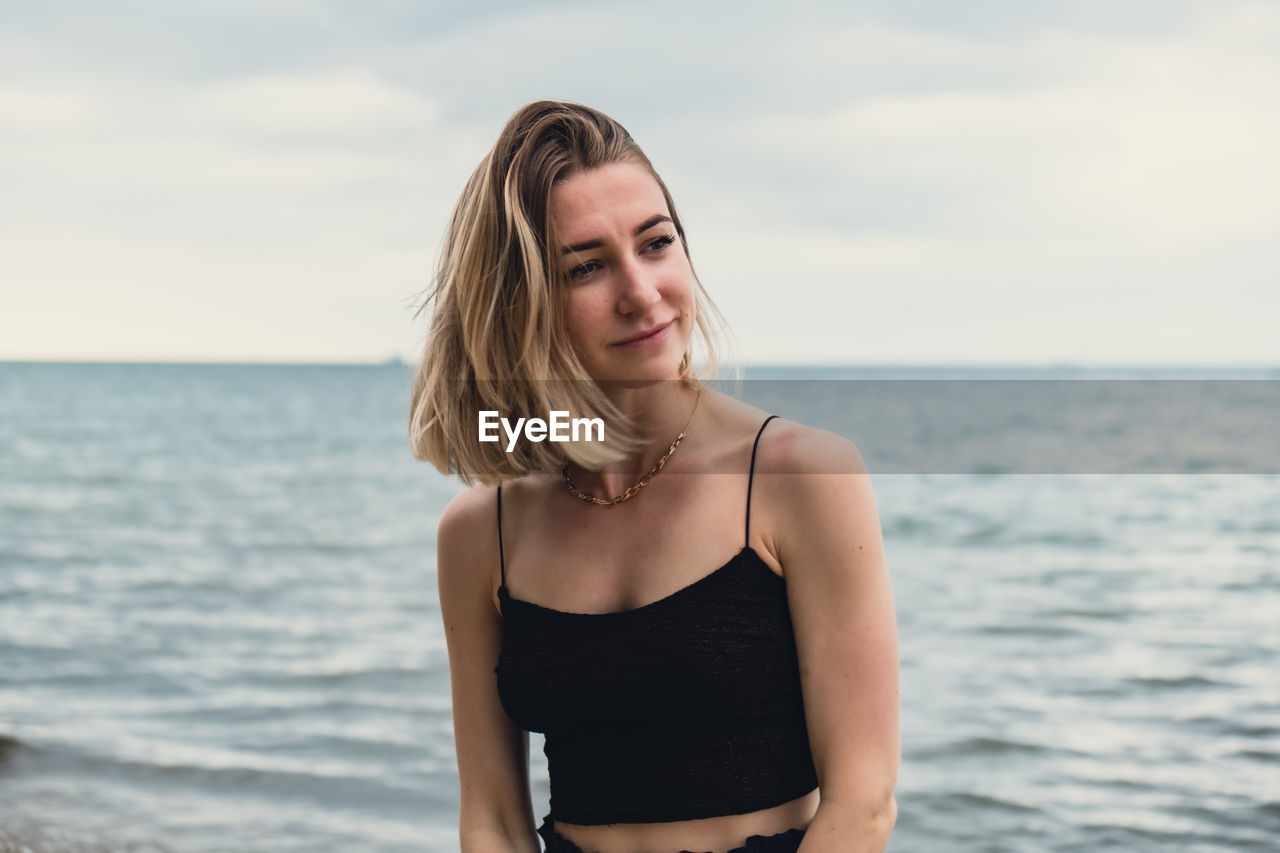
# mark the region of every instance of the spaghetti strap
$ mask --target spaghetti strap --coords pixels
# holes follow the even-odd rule
[[[503,549],[502,522],[502,510],[501,485],[499,484],[497,488],[497,520],[499,547],[500,553],[501,582],[503,587],[505,587],[505,559]]]
[[[752,452],[749,473],[749,478],[747,494],[747,499],[745,533],[745,547],[750,547],[750,521],[751,497],[754,474],[754,465],[759,442],[765,428],[769,422],[779,417],[775,415],[770,415],[762,424],[755,439]]]

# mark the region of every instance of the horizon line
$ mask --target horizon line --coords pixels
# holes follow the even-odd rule
[[[1041,360],[1037,361],[857,361],[835,362],[784,361],[745,363],[736,366],[744,370],[763,369],[934,368],[1027,368],[1050,369],[1147,368],[1241,369],[1272,370],[1280,369],[1280,362],[1209,361],[1193,362],[1158,361],[1094,361]],[[385,367],[400,366],[417,368],[421,362],[392,357],[387,359],[338,361],[318,360],[255,360],[137,359],[44,359],[0,358],[0,365],[160,366],[365,367]]]

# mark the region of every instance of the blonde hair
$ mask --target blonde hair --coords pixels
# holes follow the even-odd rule
[[[589,377],[575,353],[566,330],[562,282],[558,261],[549,247],[558,246],[549,209],[552,186],[576,174],[609,164],[628,162],[645,167],[661,189],[686,258],[689,254],[685,233],[669,191],[646,156],[622,125],[597,110],[574,103],[539,100],[520,109],[508,120],[496,143],[469,178],[449,223],[436,274],[418,313],[433,305],[429,334],[411,392],[410,441],[414,456],[468,482],[497,482],[532,472],[556,470],[568,460],[591,470],[633,451],[639,444],[635,430]],[[574,417],[601,417],[608,426],[604,442],[521,442],[508,454],[503,444],[478,442],[478,412],[495,409],[505,417],[545,417],[553,410],[571,411]],[[714,375],[716,360],[708,316],[720,316],[694,272],[697,338],[704,349],[705,374]],[[696,383],[692,353],[686,352],[678,374],[682,382]]]

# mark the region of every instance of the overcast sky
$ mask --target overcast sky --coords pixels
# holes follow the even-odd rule
[[[737,359],[746,363],[1280,364],[1280,3],[1227,0],[1014,0],[749,3],[536,3],[298,0],[139,0],[113,3],[0,1],[0,359],[362,361],[418,357],[426,321],[411,314],[432,270],[449,210],[508,115],[542,96],[587,102],[619,118],[647,151],[677,198],[699,275],[731,324]]]

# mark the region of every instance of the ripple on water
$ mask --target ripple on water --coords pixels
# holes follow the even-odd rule
[[[1016,802],[1010,799],[984,794],[966,791],[950,792],[938,798],[946,809],[961,812],[975,809],[990,810],[1009,813],[1030,814],[1038,813],[1042,811],[1038,806]]]
[[[1213,687],[1236,687],[1235,683],[1205,677],[1198,675],[1188,675],[1179,677],[1158,677],[1146,676],[1126,677],[1123,682],[1140,688],[1158,690],[1174,690]]]
[[[983,736],[977,736],[908,751],[914,760],[936,760],[972,756],[982,756],[986,757],[1020,755],[1038,755],[1061,751],[1056,748],[1043,745],[1008,739]]]

